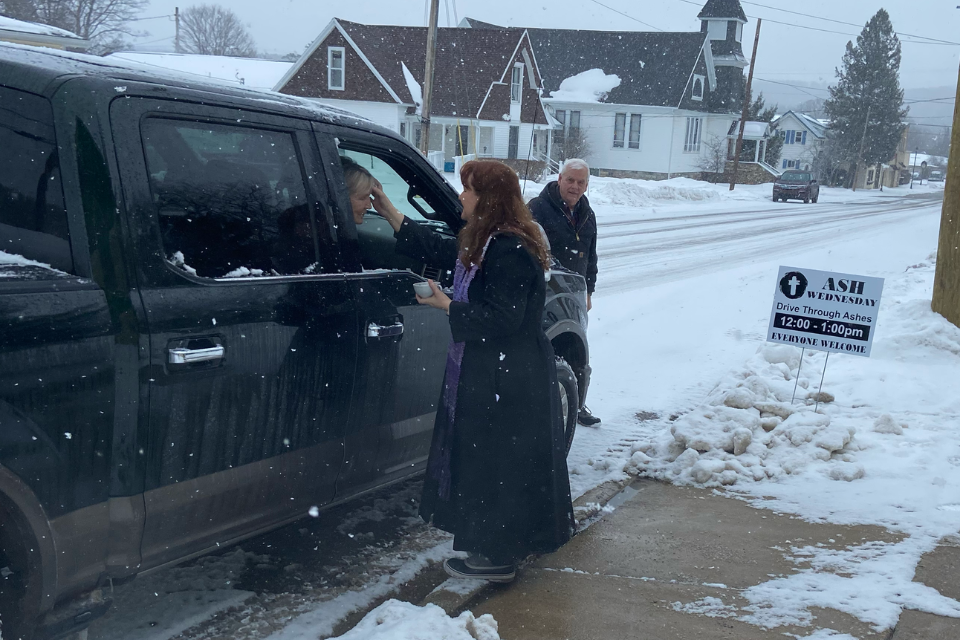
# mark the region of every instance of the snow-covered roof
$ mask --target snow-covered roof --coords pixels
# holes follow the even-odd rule
[[[539,68],[542,72],[544,89],[556,100],[561,82],[590,70],[601,69],[607,77],[616,76],[620,81],[601,102],[613,104],[677,107],[685,95],[690,75],[704,49],[704,34],[698,31],[678,33],[527,28]],[[504,27],[466,17],[463,22],[475,30],[496,30]]]
[[[562,80],[559,87],[550,94],[553,99],[568,102],[599,102],[607,96],[610,92],[621,84],[620,78],[614,74],[607,74],[601,69],[590,69]]]
[[[90,45],[88,41],[69,31],[48,25],[18,20],[11,18],[0,16],[0,41],[7,40],[31,44],[68,46],[74,48],[85,49]]]
[[[767,122],[755,121],[747,121],[744,128],[744,139],[751,140],[761,140],[767,136],[769,124]],[[735,137],[739,135],[739,120],[736,120],[732,123],[727,135]]]
[[[252,58],[191,54],[140,52],[117,52],[106,57],[112,60],[121,60],[197,76],[217,82],[233,85],[242,85],[257,89],[271,89],[291,67],[293,63]]]
[[[773,127],[779,128],[783,119],[792,115],[800,124],[806,128],[817,138],[824,138],[829,127],[829,122],[825,120],[815,118],[803,113],[793,111],[789,111],[776,117],[773,121]]]
[[[281,94],[267,90],[222,81],[192,73],[175,71],[111,56],[102,57],[55,49],[0,42],[0,77],[5,72],[13,73],[13,77],[26,78],[39,91],[54,79],[68,74],[104,78],[118,82],[115,91],[126,91],[125,81],[168,84],[194,90],[209,91],[225,98],[239,98],[260,103],[265,109],[299,110],[309,117],[334,122],[346,122],[352,124],[373,124],[362,116],[306,98]],[[29,75],[17,71],[20,66],[33,70]]]

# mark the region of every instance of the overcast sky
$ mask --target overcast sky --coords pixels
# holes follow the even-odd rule
[[[764,18],[756,69],[757,87],[769,95],[786,93],[802,100],[805,94],[768,81],[799,85],[817,84],[821,87],[834,82],[834,68],[840,65],[846,42],[855,38],[863,24],[882,6],[889,11],[894,26],[904,41],[900,83],[907,89],[930,87],[956,87],[960,57],[960,46],[912,43],[909,34],[960,43],[960,11],[957,0],[917,0],[883,5],[874,0],[759,0],[742,4],[750,20],[744,32],[744,48],[749,58],[757,17]],[[652,31],[637,19],[664,31],[699,31],[697,15],[704,2],[683,0],[440,0],[440,25],[455,24],[454,16],[467,16],[507,26]],[[234,10],[246,23],[260,50],[276,53],[301,52],[333,17],[372,24],[425,25],[425,0],[353,0],[349,2],[321,2],[314,0],[226,0],[220,3]],[[172,46],[173,22],[166,19],[140,21],[139,26],[151,33],[142,42],[158,41],[146,48]],[[143,16],[172,14],[175,6],[185,9],[189,4],[175,0],[153,0]],[[824,90],[806,89],[813,96],[826,97]],[[823,18],[857,24],[859,28],[827,21]],[[801,27],[811,27],[842,33],[826,33]],[[950,88],[941,96],[924,96],[933,98],[954,95]],[[775,8],[805,13],[802,17]]]

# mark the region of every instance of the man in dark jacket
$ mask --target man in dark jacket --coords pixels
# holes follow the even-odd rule
[[[592,295],[595,289],[597,274],[597,226],[596,217],[585,195],[589,179],[589,166],[582,159],[569,159],[563,163],[558,180],[547,185],[538,197],[531,200],[528,205],[533,217],[543,228],[550,243],[553,256],[567,269],[585,276],[587,289],[587,310],[592,309]],[[581,406],[578,421],[585,426],[594,426],[600,423],[600,419],[593,415],[586,406]]]

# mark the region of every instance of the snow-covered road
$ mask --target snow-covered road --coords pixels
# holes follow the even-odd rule
[[[602,295],[683,279],[699,273],[761,260],[778,253],[833,243],[858,235],[867,229],[875,229],[901,222],[930,207],[939,208],[939,201],[933,193],[910,198],[896,197],[875,199],[871,201],[836,201],[805,205],[801,203],[740,203],[699,207],[705,211],[690,212],[690,207],[674,212],[662,212],[624,207],[604,207],[599,222],[598,250],[603,272],[598,292]]]

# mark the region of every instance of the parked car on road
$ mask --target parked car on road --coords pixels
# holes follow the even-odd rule
[[[773,201],[786,201],[790,199],[801,200],[805,203],[817,203],[819,195],[819,185],[810,172],[795,171],[785,171],[775,182],[773,186]]]
[[[99,58],[0,44],[0,616],[3,638],[56,637],[82,628],[109,606],[102,587],[209,552],[424,471],[450,336],[446,315],[416,302],[412,285],[428,276],[449,283],[450,276],[396,255],[387,222],[371,214],[362,226],[355,225],[339,156],[349,155],[372,171],[404,214],[443,233],[455,234],[462,224],[457,193],[419,153],[396,134],[357,117],[288,96],[229,88],[117,66]],[[558,268],[552,272],[542,324],[557,353],[568,443],[590,378],[584,278]]]
[[[930,170],[928,181],[933,182],[940,182],[944,181],[944,172],[940,170]]]

